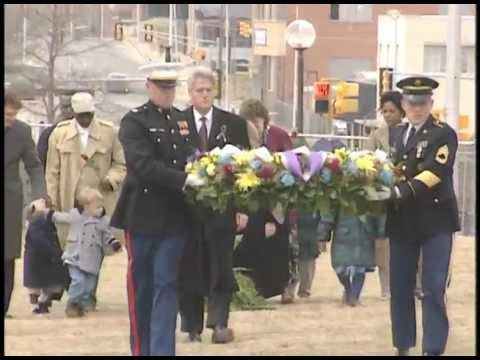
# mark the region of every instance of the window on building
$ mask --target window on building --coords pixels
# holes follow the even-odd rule
[[[351,58],[333,57],[329,59],[328,70],[329,71],[328,76],[345,80],[350,80],[356,78],[359,72],[364,71],[368,71],[372,70],[372,60],[367,58]]]
[[[372,21],[372,4],[330,4],[330,20],[337,20],[347,22],[368,22]]]
[[[424,45],[424,72],[440,73],[444,73],[446,70],[446,45]]]
[[[339,8],[340,4],[330,4],[330,19],[333,20],[339,20]]]
[[[475,4],[457,4],[460,8],[460,15],[475,15]],[[439,7],[439,14],[442,15],[448,15],[448,4],[440,4]]]
[[[462,48],[462,65],[461,69],[462,73],[467,73],[471,74],[475,73],[475,47],[473,46],[466,46]]]
[[[425,45],[424,50],[424,72],[442,73],[446,72],[446,62],[447,54],[446,45]],[[463,46],[461,54],[461,73],[475,73],[475,46]]]

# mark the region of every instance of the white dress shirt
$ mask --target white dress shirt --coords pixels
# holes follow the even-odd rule
[[[195,108],[193,108],[193,112],[197,131],[197,133],[200,133],[200,129],[202,125],[202,121],[200,120],[203,116],[204,117],[208,120],[206,120],[207,134],[207,138],[210,134],[210,132],[212,124],[213,106],[206,115],[203,115],[198,112]]]
[[[81,149],[84,150],[86,149],[88,143],[89,133],[89,128],[85,128],[81,127],[77,122],[76,124],[77,129],[80,139]]]

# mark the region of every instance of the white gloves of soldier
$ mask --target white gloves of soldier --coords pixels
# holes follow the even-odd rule
[[[198,187],[202,186],[206,184],[206,179],[198,176],[197,174],[188,174],[185,183],[185,187],[187,186],[194,187]]]
[[[375,189],[372,187],[367,187],[365,188],[367,200],[372,201],[383,201],[392,198],[392,191],[389,187],[383,186],[379,189]]]

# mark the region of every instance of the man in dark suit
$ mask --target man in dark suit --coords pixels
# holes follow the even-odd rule
[[[183,192],[185,186],[200,186],[203,180],[184,172],[187,157],[194,151],[191,145],[193,131],[178,110],[171,106],[174,100],[177,74],[172,71],[153,71],[148,78],[147,89],[150,100],[143,105],[128,112],[121,121],[119,138],[124,150],[127,168],[127,173],[124,185],[111,220],[111,226],[126,230],[126,243],[128,258],[127,282],[130,323],[130,339],[132,355],[137,356],[175,355],[175,333],[177,314],[177,275],[178,263],[184,244],[188,237],[187,230],[189,226],[189,211]]]
[[[404,178],[393,188],[376,197],[392,199],[388,206],[386,229],[390,242],[391,313],[393,344],[398,350],[398,355],[408,355],[410,348],[415,346],[416,340],[415,302],[414,293],[419,252],[422,251],[422,287],[424,294],[422,301],[423,333],[422,353],[426,355],[441,355],[445,349],[449,328],[445,297],[451,254],[453,234],[460,229],[456,198],[453,185],[453,171],[458,142],[456,133],[448,124],[437,121],[431,114],[432,104],[432,90],[438,87],[438,81],[424,77],[409,77],[398,82],[397,87],[403,90],[402,105],[409,123],[397,125],[392,148],[394,162],[402,167]]]
[[[231,300],[237,285],[233,273],[233,248],[236,231],[241,231],[246,225],[248,218],[245,214],[238,213],[231,207],[222,213],[197,205],[194,210],[194,223],[191,224],[193,240],[187,244],[181,264],[180,277],[180,311],[182,319],[182,331],[188,332],[190,341],[202,341],[200,336],[204,325],[204,296],[208,296],[208,307],[207,328],[213,329],[212,343],[227,343],[234,340],[233,330],[227,327]],[[250,148],[245,120],[231,113],[219,109],[213,105],[215,79],[211,69],[200,67],[194,70],[188,83],[192,106],[184,111],[185,118],[193,129],[192,142],[202,152],[209,151],[216,147],[222,147],[226,144],[231,144],[241,148]]]
[[[4,297],[4,317],[9,317],[7,314],[14,285],[14,279],[15,259],[21,257],[22,219],[22,214],[24,203],[22,185],[19,169],[19,162],[23,161],[31,182],[33,199],[46,198],[46,187],[44,174],[41,163],[36,152],[30,126],[23,122],[16,119],[17,114],[22,105],[14,95],[6,93],[4,99],[4,117],[5,125],[4,138],[5,142],[4,173],[5,184],[4,189],[5,208],[4,215],[4,222],[5,226],[4,233]]]

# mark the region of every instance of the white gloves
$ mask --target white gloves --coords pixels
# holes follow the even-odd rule
[[[381,189],[377,190],[371,187],[366,187],[365,189],[367,194],[366,195],[367,200],[372,201],[380,201],[387,200],[392,198],[392,190],[389,188],[385,186],[384,185]]]
[[[194,187],[198,187],[202,186],[206,184],[206,179],[198,176],[197,174],[188,174],[185,183],[185,187],[187,186]]]

